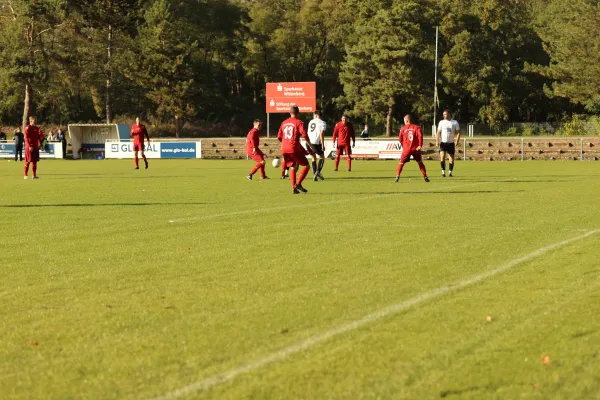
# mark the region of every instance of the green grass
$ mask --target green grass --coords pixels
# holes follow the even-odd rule
[[[288,180],[246,181],[252,161],[151,160],[151,169],[135,171],[130,161],[41,161],[39,181],[22,180],[22,164],[0,161],[0,239],[0,399],[143,399],[156,397],[258,360],[388,307],[497,268],[538,249],[600,229],[600,171],[594,162],[457,163],[455,178],[438,178],[439,163],[426,163],[433,181],[424,183],[415,163],[407,164],[400,182],[394,185],[395,161],[355,161],[352,172],[331,172],[332,162],[326,163],[325,182],[304,184],[310,193],[293,196]],[[225,399],[498,398],[587,399],[600,397],[600,264],[598,260],[599,232],[519,263],[506,271],[342,333],[206,389],[180,398]],[[551,365],[541,362],[542,355],[549,355]],[[267,170],[274,179],[279,173],[269,166]]]

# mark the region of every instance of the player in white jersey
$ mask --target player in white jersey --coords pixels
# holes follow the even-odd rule
[[[313,180],[317,181],[318,179],[325,180],[321,173],[324,163],[325,158],[324,155],[324,133],[326,129],[326,124],[320,117],[322,113],[318,110],[313,113],[314,118],[309,122],[307,132],[309,137],[310,143],[315,150],[315,153],[310,155],[313,157],[312,165],[314,176]]]
[[[443,120],[439,121],[439,122],[436,134],[436,147],[439,146],[440,160],[441,165],[442,177],[446,177],[445,173],[446,167],[445,162],[447,154],[449,161],[449,177],[452,177],[455,155],[455,149],[460,139],[460,128],[458,122],[455,120],[451,119],[451,112],[447,109],[443,111]]]

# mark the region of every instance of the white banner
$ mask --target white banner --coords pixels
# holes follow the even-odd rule
[[[402,147],[399,141],[378,141],[378,155],[380,159],[400,159],[402,151]]]
[[[110,158],[123,159],[134,158],[133,146],[133,142],[105,142],[105,158]],[[147,158],[161,158],[160,149],[160,144],[157,142],[152,142],[149,144],[144,144],[144,152]]]

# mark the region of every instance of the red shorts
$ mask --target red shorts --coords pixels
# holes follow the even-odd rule
[[[420,151],[413,151],[415,152],[402,153],[400,160],[401,163],[408,163],[410,160],[411,155],[412,155],[414,160],[418,162],[422,162],[422,156]]]
[[[304,151],[296,151],[298,152],[290,153],[284,153],[282,154],[284,162],[285,167],[291,167],[297,164],[301,165],[302,166],[306,166],[308,165],[308,161],[305,154],[304,155]]]
[[[25,162],[37,162],[41,159],[40,158],[39,148],[26,148],[25,151]]]
[[[258,163],[264,161],[264,153],[263,153],[260,151],[259,151],[254,154],[253,154],[250,152],[248,152],[248,154],[249,158],[250,158]]]
[[[347,156],[351,156],[352,154],[352,152],[350,144],[345,144],[343,145],[338,145],[337,148],[337,154],[340,156],[346,154]]]
[[[133,151],[136,152],[143,152],[144,150],[144,144],[134,143],[133,147]]]

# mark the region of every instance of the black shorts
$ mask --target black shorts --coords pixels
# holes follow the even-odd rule
[[[446,143],[442,142],[441,144],[440,142],[440,147],[439,151],[448,153],[450,155],[454,156],[455,154],[455,146],[454,142],[448,143]]]
[[[312,144],[313,149],[314,147],[315,153],[315,154],[322,157],[323,155],[324,157],[324,150],[322,145],[320,144]]]

